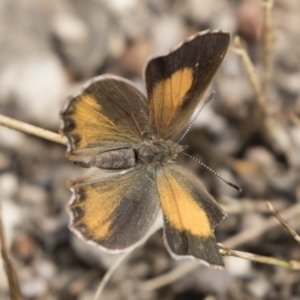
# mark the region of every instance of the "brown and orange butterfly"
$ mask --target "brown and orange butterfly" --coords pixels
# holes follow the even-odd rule
[[[83,239],[108,251],[119,252],[129,250],[143,241],[161,209],[164,221],[164,237],[166,246],[173,257],[193,257],[212,267],[221,267],[225,264],[219,252],[214,233],[214,227],[226,217],[223,211],[195,176],[174,162],[178,154],[183,151],[184,147],[170,140],[186,126],[200,100],[221,64],[228,48],[230,37],[226,32],[208,30],[196,34],[182,43],[167,55],[151,59],[146,66],[145,78],[147,97],[130,82],[120,77],[109,75],[99,76],[89,81],[78,95],[72,97],[61,113],[62,122],[61,133],[68,139],[67,158],[82,166],[97,169],[89,175],[70,181],[68,185],[73,194],[67,209],[71,217],[70,229]]]

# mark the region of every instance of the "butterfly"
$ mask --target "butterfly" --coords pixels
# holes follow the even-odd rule
[[[129,81],[120,77],[111,75],[102,75],[89,80],[77,95],[72,96],[61,112],[62,123],[60,131],[67,139],[67,158],[80,166],[93,169],[93,172],[82,177],[69,181],[68,186],[72,193],[72,197],[67,209],[70,215],[69,228],[82,239],[103,249],[113,252],[121,252],[131,250],[142,242],[161,210],[164,222],[164,239],[166,247],[174,258],[191,257],[211,267],[222,268],[224,264],[214,234],[214,228],[225,218],[225,214],[197,177],[182,167],[175,163],[175,159],[186,148],[170,140],[184,129],[222,62],[229,44],[230,36],[227,32],[206,30],[197,33],[183,42],[168,54],[150,59],[146,65],[144,77],[147,97]]]

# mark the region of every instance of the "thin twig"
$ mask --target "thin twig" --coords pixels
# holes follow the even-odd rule
[[[190,261],[183,263],[171,270],[171,271],[164,274],[158,276],[152,279],[146,280],[138,284],[139,289],[146,291],[152,291],[158,289],[171,283],[176,281],[186,274],[187,274],[193,271],[198,268],[199,268],[199,264],[198,264],[194,261]]]
[[[300,237],[294,229],[284,220],[274,208],[270,202],[267,202],[267,206],[268,208],[271,212],[277,219],[281,224],[293,237],[300,245]],[[300,216],[300,210],[299,213],[299,218]]]
[[[21,299],[21,295],[17,276],[15,272],[12,264],[9,257],[6,244],[5,239],[4,229],[1,216],[1,210],[0,212],[0,240],[1,256],[3,260],[4,268],[5,269],[8,282],[10,291],[10,296],[12,300],[19,300]]]
[[[66,142],[62,136],[56,133],[31,125],[27,123],[16,120],[0,114],[0,125],[2,125],[6,127],[32,135],[45,139],[61,144],[66,145]]]
[[[190,272],[194,271],[195,269],[199,268],[199,264],[198,264],[193,261],[189,261],[181,264],[169,272],[161,275],[153,279],[148,280],[143,282],[139,285],[141,289],[146,290],[151,290],[155,289],[160,288],[173,282],[179,279]],[[234,248],[254,239],[259,237],[267,231],[279,225],[276,219],[270,217],[257,227],[247,229],[224,241],[223,244],[230,248]],[[300,203],[298,203],[284,210],[281,214],[285,219],[291,219],[298,215],[300,210]]]
[[[265,96],[266,97],[270,79],[271,78],[272,70],[272,65],[273,65],[272,61],[273,55],[272,57],[273,43],[273,35],[272,22],[271,13],[273,5],[273,0],[262,0],[263,12],[263,92]]]
[[[243,45],[239,36],[236,36],[234,40],[235,47],[237,47],[233,50],[239,55],[245,68],[247,75],[252,86],[254,90],[260,106],[264,111],[265,105],[265,101],[260,82],[258,77],[255,71],[255,69],[246,50]]]
[[[100,300],[103,291],[108,281],[116,270],[118,266],[128,258],[129,254],[133,253],[133,252],[136,248],[136,247],[132,249],[132,250],[125,253],[120,257],[118,258],[114,264],[107,272],[101,281],[96,293],[94,300]],[[163,225],[163,223],[162,214],[160,213],[157,217],[154,223],[149,230],[141,243],[142,245],[144,241],[145,241],[155,232],[160,229]]]
[[[232,256],[241,258],[261,263],[266,264],[268,264],[285,268],[293,270],[300,270],[300,262],[291,260],[289,261],[284,260],[271,257],[263,256],[251,253],[233,250],[223,246],[219,244],[219,248],[220,252],[223,256]]]
[[[131,255],[132,251],[128,251],[118,258],[114,263],[109,269],[106,273],[104,277],[102,279],[99,285],[94,298],[95,300],[99,300],[106,285],[114,273],[121,263],[125,261],[129,255],[130,253]]]
[[[259,225],[259,226],[247,229],[237,234],[230,238],[225,241],[224,242],[225,245],[230,248],[234,248],[244,244],[249,241],[254,239],[260,236],[272,228],[277,227],[279,224],[275,218],[271,217],[270,217]],[[300,203],[298,203],[282,211],[281,215],[286,219],[291,219],[298,215],[299,215],[300,209]]]
[[[230,215],[253,212],[260,212],[264,213],[269,212],[268,208],[266,206],[266,200],[264,199],[257,199],[254,203],[253,199],[247,198],[241,198],[237,199],[229,196],[223,196],[219,198],[220,200],[222,209],[229,215]],[[281,210],[287,207],[284,203],[284,199],[278,198],[272,200],[272,202],[275,206],[276,208]]]
[[[294,111],[291,111],[289,114],[290,121],[295,125],[298,126],[300,126],[300,119],[296,114]]]

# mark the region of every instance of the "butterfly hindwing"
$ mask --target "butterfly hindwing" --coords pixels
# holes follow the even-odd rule
[[[212,31],[208,30],[195,35],[167,55],[154,58],[149,61],[145,71],[145,80],[149,104],[151,130],[154,136],[161,138],[168,139],[181,131],[187,123],[219,67],[224,57],[228,47],[230,38],[228,33]]]
[[[130,170],[119,172],[109,176],[104,177],[100,175],[98,171],[82,178],[70,181],[69,187],[73,193],[73,198],[68,206],[68,210],[71,216],[70,229],[76,233],[82,238],[95,244],[107,250],[116,251],[123,251],[131,247],[144,238],[157,216],[159,209],[159,203],[154,181],[150,178],[154,174],[150,174],[143,166],[139,166]]]
[[[222,257],[219,252],[214,233],[215,226],[223,220],[226,216],[212,197],[205,189],[200,181],[192,174],[178,165],[169,164],[158,171],[156,180],[160,202],[163,214],[165,227],[164,230],[166,245],[172,255],[176,257],[185,256],[192,256],[212,266],[224,266]]]

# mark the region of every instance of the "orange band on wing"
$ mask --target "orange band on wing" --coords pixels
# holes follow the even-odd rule
[[[69,209],[75,212],[75,219],[76,217],[76,212],[78,207],[83,214],[76,221],[78,226],[84,225],[86,232],[89,236],[92,236],[95,240],[99,239],[108,238],[110,235],[110,227],[113,220],[113,215],[115,210],[118,206],[122,198],[120,197],[116,197],[116,194],[121,193],[124,188],[124,184],[119,184],[116,188],[110,190],[108,188],[105,192],[105,201],[101,201],[101,195],[99,195],[99,190],[92,187],[86,186],[82,191],[81,201],[71,205]]]
[[[186,189],[183,184],[179,182],[168,172],[163,172],[159,175],[158,182],[158,189],[160,197],[162,210],[165,217],[173,227],[180,231],[187,231],[196,236],[205,237],[211,237],[213,233],[210,222],[206,213],[195,201],[193,195]]]
[[[155,107],[154,111],[155,115],[154,117],[155,121],[159,128],[166,127],[173,118],[174,113],[176,113],[176,109],[181,106],[185,96],[192,84],[193,80],[193,70],[190,68],[184,68],[177,71],[170,77],[157,83],[154,88],[151,97],[153,99]],[[157,115],[159,112],[160,116]]]
[[[81,179],[70,181],[67,186],[72,190],[73,194],[72,200],[68,205],[68,211],[71,216],[71,220],[69,225],[70,229],[79,235],[82,239],[93,242],[105,249],[116,251],[123,251],[132,247],[146,237],[149,230],[156,218],[159,211],[159,202],[155,182],[153,181],[154,171],[148,170],[144,167],[137,167],[121,172],[113,172],[109,175],[95,170]]]
[[[80,141],[78,145],[77,144],[77,149],[81,149],[89,147],[91,143],[98,140],[100,135],[104,139],[105,137],[109,137],[112,135],[123,135],[117,127],[108,117],[101,113],[102,108],[101,105],[94,96],[90,95],[81,95],[78,99],[73,106],[72,118],[75,124],[74,128],[71,132],[72,135],[76,135],[80,137]]]

